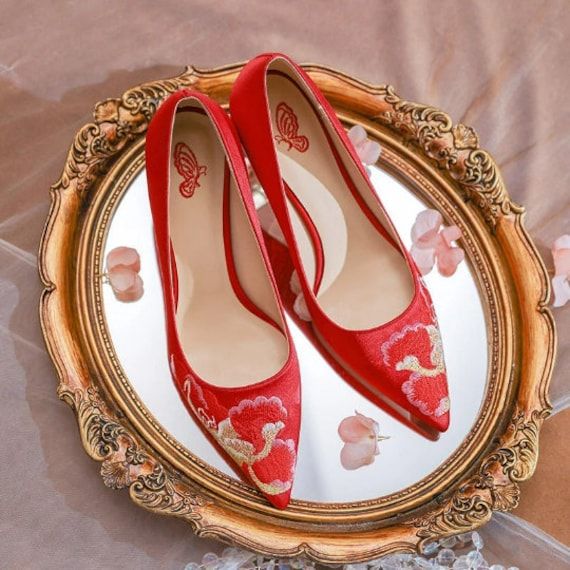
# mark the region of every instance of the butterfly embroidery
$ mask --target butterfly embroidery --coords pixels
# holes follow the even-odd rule
[[[287,150],[294,148],[300,152],[304,153],[309,147],[309,141],[307,137],[298,134],[299,125],[297,116],[294,112],[284,101],[277,105],[276,112],[276,123],[280,134],[274,136],[277,143],[285,142],[288,146]]]
[[[180,142],[176,144],[174,152],[174,164],[178,172],[183,179],[179,186],[179,190],[182,195],[187,198],[193,196],[195,189],[200,186],[199,181],[200,176],[207,174],[207,167],[199,165],[195,155],[186,143]]]

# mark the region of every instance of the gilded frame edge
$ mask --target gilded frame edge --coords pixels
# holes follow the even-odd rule
[[[207,71],[189,67],[178,77],[144,84],[127,91],[119,99],[108,99],[95,105],[94,122],[84,126],[75,137],[60,180],[51,187],[51,206],[40,246],[39,269],[44,288],[40,303],[40,319],[47,347],[59,377],[58,395],[75,410],[83,446],[92,458],[100,461],[104,483],[113,488],[128,488],[134,502],[152,511],[181,517],[191,523],[198,534],[235,542],[262,553],[283,556],[304,554],[323,563],[354,562],[373,558],[397,550],[412,550],[437,536],[467,531],[488,521],[494,510],[510,510],[518,504],[519,482],[528,479],[534,471],[538,455],[538,435],[543,419],[551,412],[547,392],[555,355],[555,327],[547,305],[551,289],[544,266],[524,226],[524,209],[510,201],[497,166],[488,153],[480,148],[476,131],[461,124],[454,125],[448,115],[434,108],[401,100],[390,86],[373,86],[326,67],[305,65],[327,95],[342,105],[347,85],[359,89],[361,108],[385,128],[392,130],[442,172],[476,207],[491,232],[501,244],[517,298],[521,357],[517,367],[518,390],[513,414],[493,451],[487,455],[475,472],[458,489],[453,496],[411,520],[388,527],[351,534],[349,539],[329,533],[305,533],[264,524],[251,525],[251,519],[234,512],[232,528],[227,528],[212,502],[179,478],[173,470],[147,454],[138,439],[123,424],[124,418],[107,404],[90,381],[91,369],[83,360],[73,334],[75,326],[64,295],[73,277],[65,266],[61,252],[73,244],[72,230],[63,221],[68,214],[77,213],[82,193],[88,191],[111,158],[142,134],[159,102],[174,90],[187,86],[203,89],[216,96],[220,78],[231,83],[242,65],[238,64]],[[67,333],[56,343],[53,333],[64,329]],[[279,549],[273,533],[279,532]]]

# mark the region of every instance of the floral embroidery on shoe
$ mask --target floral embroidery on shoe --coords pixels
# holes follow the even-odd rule
[[[447,395],[445,367],[441,337],[438,327],[432,324],[417,323],[413,325],[408,325],[399,331],[392,334],[388,341],[383,343],[381,349],[384,364],[397,371],[408,373],[408,378],[403,383],[401,387],[409,402],[425,415],[439,417],[449,411],[449,399]]]
[[[282,142],[288,145],[287,149],[288,151],[293,148],[302,153],[306,152],[309,147],[309,140],[305,135],[298,135],[299,125],[297,116],[291,107],[284,102],[280,102],[277,106],[276,111],[276,123],[279,133],[273,137],[278,144]]]
[[[207,430],[219,444],[250,477],[255,484],[267,495],[278,495],[291,489],[296,456],[295,445],[292,439],[283,440],[277,436],[284,429],[287,419],[287,411],[280,399],[276,397],[257,396],[254,400],[244,399],[227,411],[218,405],[215,396],[204,389],[192,377],[187,377],[184,386],[184,393],[191,408]],[[224,417],[220,422],[215,417]]]

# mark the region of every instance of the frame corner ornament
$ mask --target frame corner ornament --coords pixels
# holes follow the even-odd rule
[[[379,89],[379,94],[386,107],[373,118],[380,123],[399,132],[406,143],[417,146],[438,168],[444,171],[459,184],[464,194],[464,198],[475,202],[488,225],[494,229],[500,216],[523,213],[525,209],[514,203],[509,197],[498,167],[488,152],[480,148],[478,135],[472,127],[459,123],[454,125],[449,115],[437,108],[404,100],[397,95],[393,86],[387,85]]]

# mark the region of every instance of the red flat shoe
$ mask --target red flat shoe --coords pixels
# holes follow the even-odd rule
[[[249,61],[236,80],[230,98],[231,115],[287,244],[294,271],[290,278],[299,295],[295,304],[298,313],[311,322],[314,333],[329,354],[370,392],[385,396],[425,425],[442,432],[448,429],[450,405],[441,337],[430,295],[413,260],[404,246],[372,186],[365,170],[334,111],[312,80],[299,66],[282,54],[263,54]]]
[[[300,378],[297,358],[286,323],[256,214],[242,151],[232,124],[223,109],[203,94],[184,89],[172,95],[160,106],[149,126],[146,141],[146,167],[158,262],[164,297],[168,350],[172,375],[182,401],[208,436],[276,508],[285,508],[289,502],[297,454],[300,423]]]

